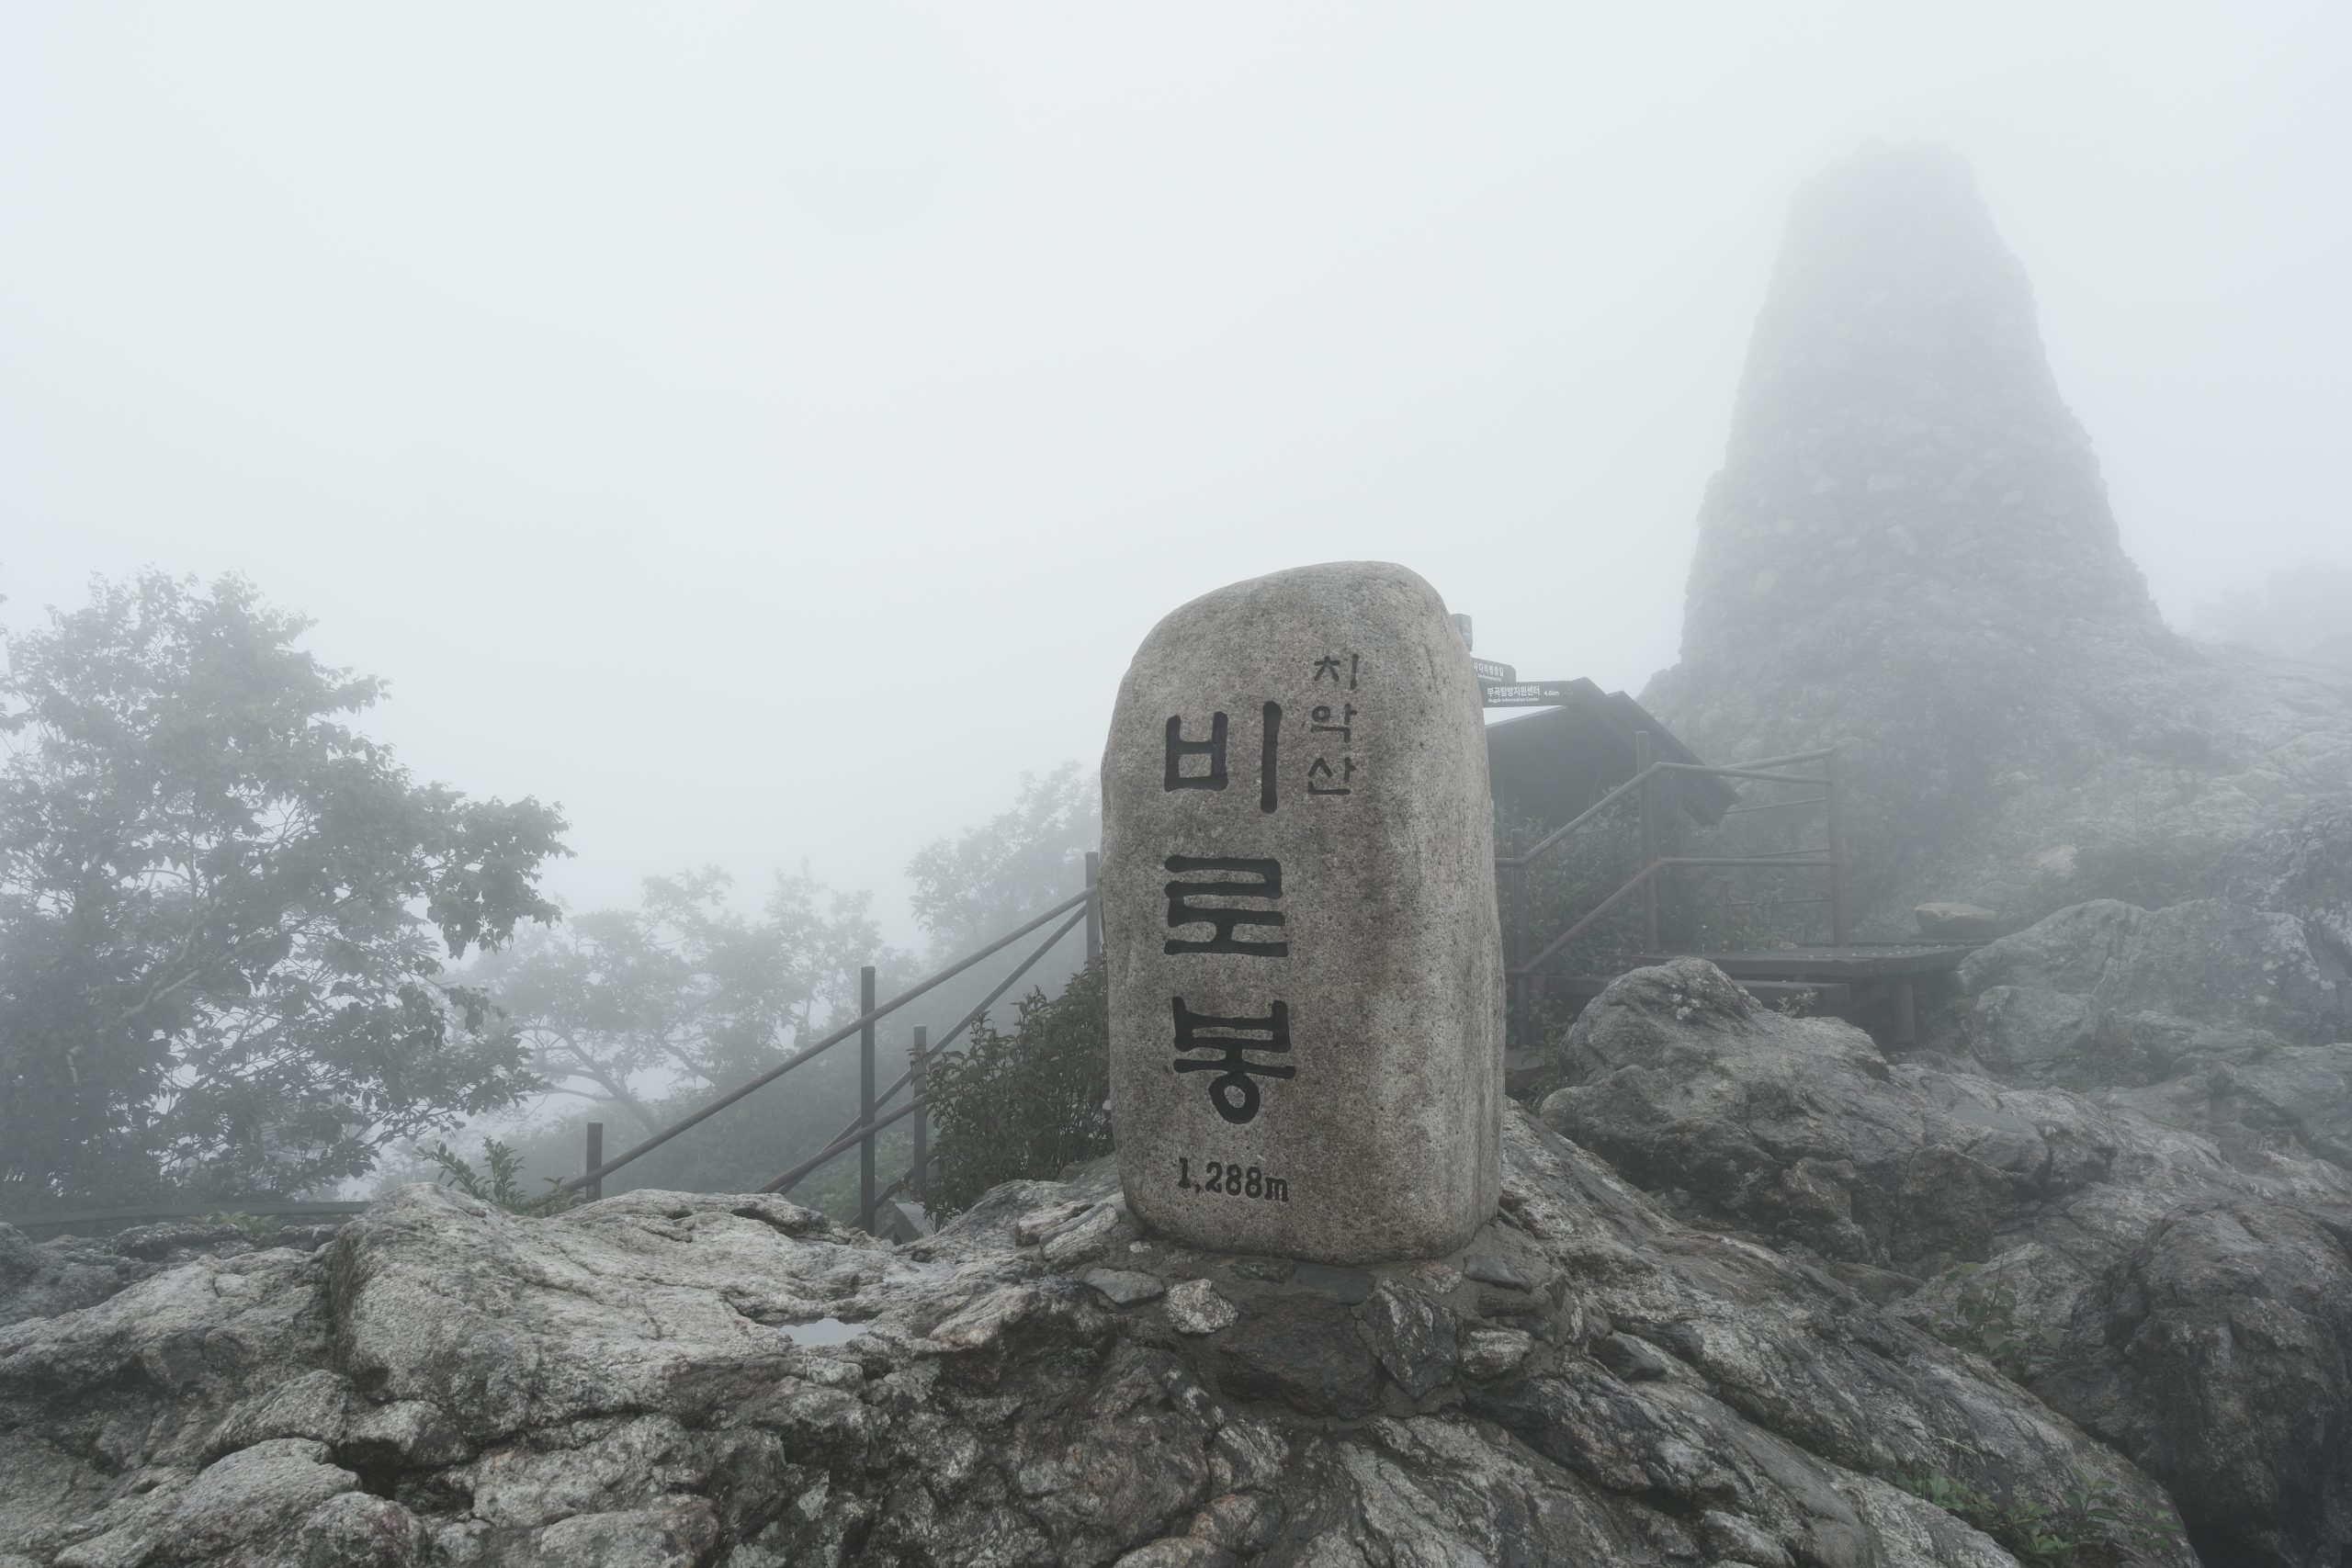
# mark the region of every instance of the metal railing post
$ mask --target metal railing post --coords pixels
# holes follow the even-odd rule
[[[1827,852],[1830,930],[1832,945],[1842,945],[1844,927],[1842,908],[1843,877],[1842,817],[1836,749],[1832,749],[1822,758],[1826,822],[1826,847]]]
[[[875,1234],[877,1204],[876,1134],[871,1126],[875,1117],[876,1079],[876,1028],[870,1017],[859,1032],[860,1123],[867,1128],[860,1145],[859,1227],[869,1235]],[[860,970],[860,1013],[868,1016],[876,1010],[876,972],[873,965],[865,965]]]
[[[1641,863],[1648,869],[1658,860],[1657,833],[1654,807],[1654,780],[1646,776],[1653,759],[1653,742],[1651,733],[1645,729],[1637,731],[1634,739],[1636,776],[1643,779],[1638,797]],[[1657,871],[1646,872],[1645,889],[1645,955],[1659,952],[1659,906]]]
[[[1085,953],[1089,964],[1101,957],[1103,950],[1103,931],[1099,885],[1101,856],[1099,851],[1088,851],[1084,857],[1084,886],[1090,895],[1085,921]]]
[[[928,1154],[927,1124],[931,1110],[928,1100],[928,1028],[917,1025],[912,1032],[910,1063],[912,1097],[918,1107],[913,1122],[910,1180],[915,1196],[920,1202],[926,1194]]]
[[[1506,841],[1510,868],[1508,926],[1505,934],[1505,959],[1507,974],[1516,969],[1529,949],[1531,934],[1527,928],[1526,894],[1526,867],[1522,859],[1523,830],[1514,824],[1507,832]],[[1528,1014],[1532,988],[1524,976],[1511,979],[1512,1023],[1508,1043],[1522,1046],[1532,1043],[1533,1032]]]
[[[599,1121],[591,1121],[585,1123],[584,1171],[594,1172],[603,1165],[604,1123]],[[585,1194],[589,1201],[599,1200],[604,1196],[602,1178],[593,1178],[586,1182]]]

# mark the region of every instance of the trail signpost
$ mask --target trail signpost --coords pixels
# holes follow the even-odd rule
[[[1412,571],[1384,562],[1307,567],[1227,586],[1171,612],[1148,637],[1121,684],[1105,755],[1102,897],[1110,985],[1112,1103],[1122,1180],[1131,1212],[1146,1224],[1194,1246],[1344,1263],[1434,1256],[1463,1247],[1495,1210],[1499,1182],[1502,990],[1486,751],[1471,662],[1435,592]]]
[[[1485,707],[1559,706],[1571,700],[1572,682],[1481,682],[1481,701]]]

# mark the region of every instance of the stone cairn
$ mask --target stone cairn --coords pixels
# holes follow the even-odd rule
[[[1122,1185],[1136,1218],[1193,1246],[1340,1263],[1431,1257],[1462,1247],[1496,1210],[1498,1182],[1503,998],[1485,746],[1475,676],[1438,593],[1412,571],[1386,563],[1333,563],[1272,574],[1208,593],[1166,616],[1143,642],[1119,691],[1104,761],[1103,914],[1111,1001],[1112,1100]]]

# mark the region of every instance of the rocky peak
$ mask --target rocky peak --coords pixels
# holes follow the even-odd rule
[[[1685,625],[1685,659],[1736,658],[1826,612],[1849,617],[1870,603],[1916,639],[1920,611],[1963,636],[1984,628],[2042,642],[2094,619],[2156,634],[2162,629],[2139,572],[2122,553],[2086,434],[2062,401],[2044,354],[2025,270],[2003,244],[1964,162],[1937,146],[1871,146],[1812,179],[1795,197],[1767,300],[1754,331],[1725,464],[1706,499]]]
[[[1679,663],[1656,680],[1642,699],[1701,754],[1723,761],[1838,744],[1853,787],[1847,846],[1860,863],[1847,883],[1863,930],[1906,935],[1910,907],[1926,898],[1962,898],[2019,920],[2110,887],[2045,888],[2075,874],[2078,854],[2144,840],[2176,861],[2169,897],[2219,887],[2231,852],[2352,786],[2352,675],[2195,647],[2166,630],[2120,541],[2086,434],[2064,404],[2043,353],[2030,288],[1959,157],[1939,147],[1871,145],[1800,189],[1749,352],[1724,462],[1703,498]]]

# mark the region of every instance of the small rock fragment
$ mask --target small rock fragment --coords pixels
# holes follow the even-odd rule
[[[1125,1216],[1122,1206],[1114,1202],[1102,1204],[1081,1218],[1073,1220],[1045,1236],[1041,1254],[1047,1266],[1060,1269],[1104,1249],[1114,1240],[1114,1234]]]
[[[1496,1328],[1473,1329],[1463,1337],[1459,1362],[1465,1376],[1485,1381],[1501,1376],[1520,1367],[1531,1352],[1535,1342],[1531,1335],[1518,1330]]]
[[[1102,1294],[1115,1305],[1128,1306],[1158,1298],[1167,1291],[1164,1282],[1156,1276],[1137,1270],[1094,1269],[1082,1276],[1082,1281]]]
[[[1237,1307],[1216,1291],[1211,1281],[1203,1279],[1185,1281],[1167,1291],[1165,1304],[1170,1323],[1181,1333],[1198,1336],[1215,1333],[1230,1325],[1238,1316]]]
[[[2000,917],[1996,911],[1983,907],[1961,902],[1935,901],[1917,905],[1913,913],[1921,938],[1932,941],[1990,942],[2000,935]]]
[[[1515,1289],[1532,1291],[1535,1288],[1533,1282],[1525,1278],[1505,1260],[1493,1255],[1481,1254],[1469,1257],[1465,1261],[1463,1273],[1470,1280]]]
[[[1089,1205],[1081,1201],[1070,1201],[1053,1205],[1024,1217],[1015,1227],[1015,1239],[1022,1246],[1036,1245],[1046,1235],[1084,1212]]]
[[[1357,1315],[1366,1327],[1374,1352],[1392,1379],[1411,1397],[1419,1399],[1451,1378],[1456,1348],[1456,1322],[1453,1313],[1435,1304],[1424,1293],[1385,1281],[1358,1309]]]

